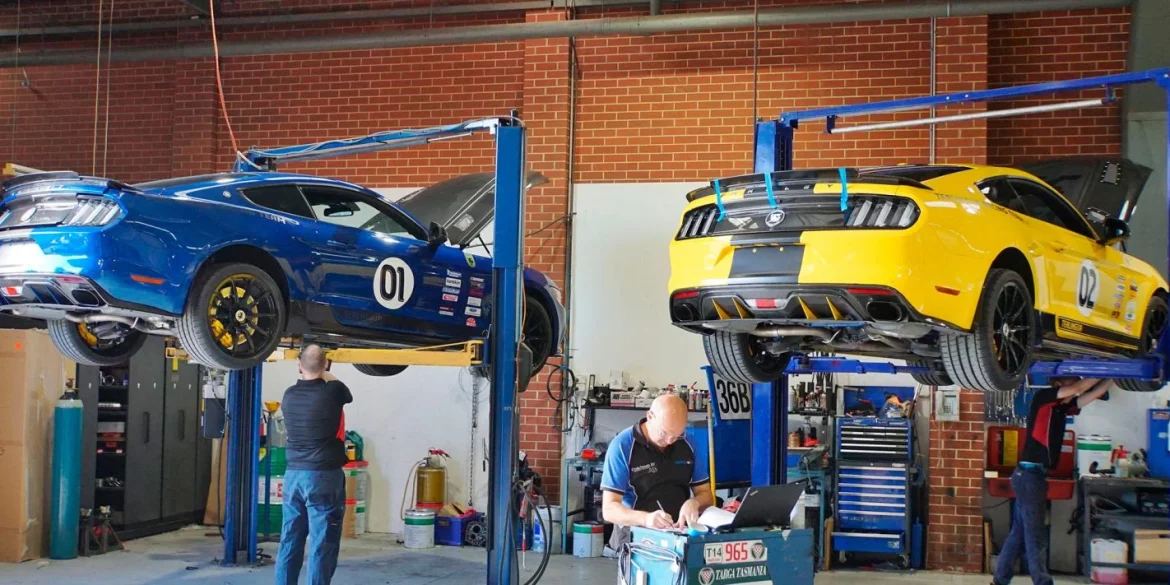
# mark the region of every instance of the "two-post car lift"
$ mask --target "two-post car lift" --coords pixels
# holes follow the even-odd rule
[[[493,313],[486,349],[483,341],[473,340],[447,351],[340,348],[326,352],[331,361],[402,365],[466,366],[489,363],[491,382],[490,425],[489,515],[491,526],[488,548],[487,584],[516,584],[515,541],[507,532],[517,451],[515,409],[522,308],[523,194],[526,137],[524,123],[513,115],[424,129],[381,132],[364,137],[264,150],[254,149],[240,155],[233,168],[238,172],[275,170],[278,164],[410,147],[487,132],[495,135],[496,173],[492,303]],[[231,373],[228,400],[229,428],[224,550],[224,564],[236,564],[239,552],[245,552],[248,563],[257,561],[257,495],[259,480],[258,456],[262,385],[261,366]],[[296,355],[288,350],[284,357]]]
[[[825,132],[832,134],[905,127],[965,120],[1002,117],[1101,105],[1115,100],[1114,87],[1153,82],[1167,92],[1167,109],[1170,114],[1170,69],[1155,69],[1146,71],[1006,88],[910,98],[786,113],[777,119],[757,122],[755,130],[754,173],[766,173],[793,170],[795,132],[802,120],[825,119]],[[752,485],[785,483],[787,432],[787,378],[768,384],[756,384],[753,391],[752,434]],[[1040,384],[1049,376],[1074,376],[1167,381],[1170,362],[1170,334],[1169,330],[1160,342],[1157,354],[1138,359],[1077,359],[1035,362],[1030,369],[1029,375]],[[844,116],[895,112],[942,107],[950,105],[1095,89],[1104,91],[1102,98],[936,117],[843,127],[837,125]],[[789,365],[787,374],[826,373],[927,373],[927,368],[843,358],[797,356]],[[1167,174],[1167,213],[1170,218],[1170,178]],[[1169,128],[1166,143],[1170,145]],[[1170,168],[1169,153],[1166,166]]]

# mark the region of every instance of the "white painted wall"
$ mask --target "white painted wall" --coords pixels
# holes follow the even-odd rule
[[[468,501],[469,472],[474,476],[474,492],[471,499],[476,509],[487,510],[487,475],[483,467],[483,442],[487,435],[489,391],[487,381],[481,381],[477,437],[475,447],[471,446],[472,376],[468,371],[448,368],[413,366],[397,376],[381,378],[363,375],[347,364],[335,364],[330,371],[350,388],[355,401],[344,409],[347,429],[358,432],[363,438],[365,459],[370,461],[370,494],[367,503],[369,532],[401,534],[402,526],[399,511],[405,485],[412,466],[432,448],[438,448],[452,454],[447,466],[448,501],[466,505]],[[281,401],[285,390],[298,380],[297,363],[288,361],[265,364],[263,372],[263,401]]]

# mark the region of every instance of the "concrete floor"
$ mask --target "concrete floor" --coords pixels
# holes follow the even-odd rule
[[[0,585],[164,585],[270,585],[274,578],[273,566],[234,568],[221,568],[216,562],[223,548],[217,535],[209,536],[206,527],[192,527],[177,532],[128,542],[128,551],[69,561],[32,561],[17,565],[0,564]],[[485,552],[481,549],[438,548],[422,552],[401,548],[389,536],[367,535],[358,540],[343,540],[341,558],[333,583],[337,585],[471,585],[485,582]],[[923,572],[907,573],[888,573],[836,571],[818,574],[816,585],[864,583],[868,585],[987,585],[989,576]],[[612,585],[615,581],[615,562],[607,559],[580,559],[559,554],[553,557],[542,581],[548,584]],[[534,569],[539,562],[538,555],[529,554],[528,566]],[[1079,579],[1057,579],[1059,585],[1086,582]],[[266,553],[275,555],[275,543],[263,546]],[[1015,580],[1020,585],[1028,583],[1026,576]]]

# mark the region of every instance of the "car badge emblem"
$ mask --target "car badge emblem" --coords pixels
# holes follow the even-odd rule
[[[783,222],[786,218],[786,212],[782,210],[777,210],[768,214],[765,219],[765,224],[769,227],[774,227]]]
[[[698,572],[698,578],[700,585],[710,585],[714,580],[715,572],[709,567],[705,567]]]

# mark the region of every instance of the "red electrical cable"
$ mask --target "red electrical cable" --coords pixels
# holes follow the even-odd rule
[[[231,142],[234,156],[239,154],[238,143],[231,126],[223,90],[223,85],[220,70],[220,63],[215,19],[214,0],[209,0],[208,5],[213,44],[214,62],[218,95],[223,115],[227,128]]]

